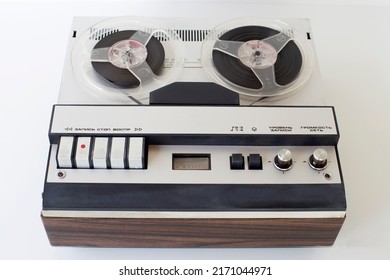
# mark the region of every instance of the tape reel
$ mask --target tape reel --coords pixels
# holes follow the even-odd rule
[[[113,100],[122,101],[138,104],[148,104],[149,92],[173,82],[181,72],[184,59],[182,42],[179,36],[159,21],[153,19],[133,18],[117,18],[104,21],[93,26],[79,37],[74,46],[71,55],[73,72],[80,83],[87,91],[105,100]]]
[[[228,21],[218,26],[209,33],[202,45],[202,65],[204,69],[217,83],[241,94],[242,97],[253,100],[272,100],[285,98],[299,91],[309,79],[313,69],[313,54],[304,37],[284,22],[273,20],[250,19],[246,18]]]

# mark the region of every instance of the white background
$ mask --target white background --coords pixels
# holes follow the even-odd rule
[[[0,259],[196,259],[200,258],[217,259],[390,259],[390,187],[389,183],[390,151],[390,83],[390,8],[385,1],[208,1],[196,1],[131,1],[19,2],[0,2],[0,95],[0,150]],[[307,18],[311,20],[312,31],[321,72],[326,105],[335,105],[341,134],[339,149],[347,192],[348,217],[334,246],[323,248],[202,249],[132,249],[72,248],[51,247],[40,220],[41,198],[49,144],[47,134],[52,106],[57,101],[68,37],[73,16],[94,16],[119,16],[126,15],[170,17],[219,17],[222,21],[232,18],[246,16],[255,16],[271,18]]]

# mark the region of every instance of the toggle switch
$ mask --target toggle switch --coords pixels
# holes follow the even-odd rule
[[[245,166],[244,159],[243,155],[239,153],[235,153],[237,154],[232,154],[230,157],[230,168],[235,170],[244,169]]]
[[[262,170],[262,156],[261,158],[260,154],[249,154],[248,157],[248,169],[251,170]]]

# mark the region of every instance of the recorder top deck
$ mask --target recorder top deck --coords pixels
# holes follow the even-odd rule
[[[240,94],[240,105],[262,104],[281,105],[322,105],[321,87],[319,81],[319,74],[315,61],[315,57],[309,21],[302,19],[288,19],[284,21],[256,18],[231,20],[215,27],[215,22],[206,19],[195,23],[189,19],[168,19],[162,20],[132,17],[111,19],[103,18],[89,18],[82,17],[74,19],[65,65],[59,100],[63,104],[149,104],[149,92],[159,89],[173,82],[213,82]]]

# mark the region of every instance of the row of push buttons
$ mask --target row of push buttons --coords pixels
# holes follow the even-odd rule
[[[91,168],[104,169],[108,168],[117,169],[123,169],[127,168],[134,169],[145,169],[145,139],[142,137],[79,137],[63,136],[60,140],[57,156],[57,164],[59,168]]]
[[[258,154],[249,154],[247,158],[248,160],[248,169],[253,170],[262,170],[263,166],[262,165],[262,157]],[[230,168],[239,170],[240,169],[245,169],[245,164],[244,157],[243,155],[239,153],[235,153],[230,156]]]

